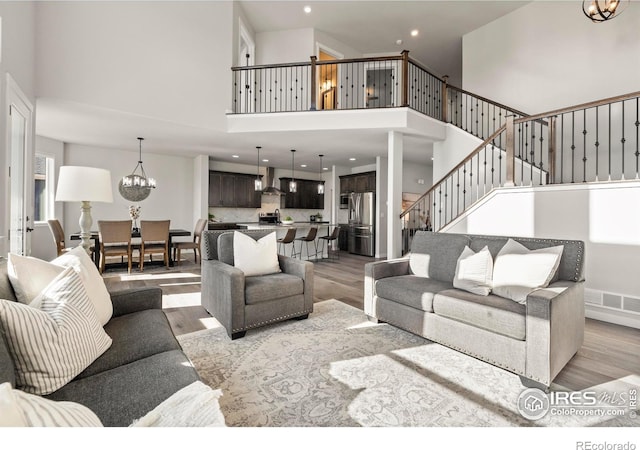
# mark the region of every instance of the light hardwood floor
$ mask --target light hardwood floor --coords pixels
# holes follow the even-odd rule
[[[582,348],[557,377],[554,382],[572,390],[579,390],[587,388],[631,375],[640,375],[640,330],[607,323],[587,318],[585,330],[585,340]],[[120,289],[143,286],[161,286],[164,294],[163,307],[174,331],[178,335],[206,329],[212,320],[208,314],[200,304],[200,274],[199,265],[194,264],[190,256],[191,261],[185,261],[179,270],[166,271],[159,268],[146,271],[143,275],[133,270],[131,275],[105,272],[105,281],[109,289]],[[339,261],[322,261],[315,264],[315,273],[314,298],[316,302],[331,299],[336,299],[355,307],[363,309],[364,264],[375,259],[341,252]]]

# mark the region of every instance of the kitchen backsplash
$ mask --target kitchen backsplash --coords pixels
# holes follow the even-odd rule
[[[320,212],[323,214],[323,220],[329,220],[329,210],[324,211],[305,209],[288,209],[280,208],[280,197],[263,195],[261,208],[257,209],[247,208],[232,208],[210,207],[209,214],[214,214],[214,220],[222,222],[233,222],[237,223],[248,222],[258,222],[258,218],[261,213],[273,213],[276,209],[280,209],[280,215],[282,220],[287,216],[291,216],[294,221],[309,221],[309,217]]]

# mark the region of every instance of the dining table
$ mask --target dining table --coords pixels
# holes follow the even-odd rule
[[[172,239],[175,237],[184,237],[191,236],[191,231],[183,229],[170,229],[168,241],[169,249],[169,265],[172,266],[174,265],[172,254]],[[95,263],[99,268],[100,260],[100,238],[98,230],[94,231],[91,231],[90,239],[94,240],[94,249],[95,247],[94,258]],[[140,238],[141,236],[139,229],[132,229],[131,236],[133,238]],[[80,233],[79,231],[70,235],[70,240],[81,240]]]

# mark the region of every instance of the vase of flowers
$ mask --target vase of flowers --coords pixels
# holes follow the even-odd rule
[[[138,232],[140,231],[138,225],[138,220],[140,216],[140,210],[141,210],[140,206],[136,205],[131,205],[129,208],[129,215],[133,222],[133,226],[132,231],[134,232]]]

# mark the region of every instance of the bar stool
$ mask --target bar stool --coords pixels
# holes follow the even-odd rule
[[[306,236],[301,237],[294,239],[296,241],[300,241],[300,248],[299,252],[295,252],[295,241],[294,243],[294,256],[297,257],[299,256],[302,260],[302,242],[306,242],[307,255],[307,259],[310,259],[309,242],[314,242],[315,252],[315,256],[317,260],[318,249],[316,240],[317,232],[317,227],[311,227],[308,232]]]
[[[297,228],[289,228],[286,234],[283,238],[277,239],[278,245],[278,253],[285,255],[287,254],[281,251],[281,247],[286,250],[284,246],[291,243],[292,245],[291,252],[291,256],[294,257],[295,253],[295,246],[294,241],[296,234]]]
[[[327,259],[332,259],[331,254],[333,253],[335,259],[339,259],[339,249],[332,251],[332,247],[331,249],[332,242],[338,239],[340,227],[339,226],[335,226],[332,233],[329,235],[320,237],[321,241],[320,252],[321,258],[324,254],[324,246],[326,241],[327,251]]]

